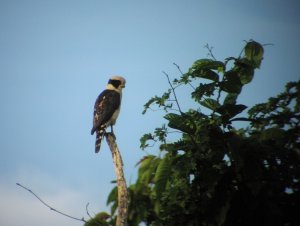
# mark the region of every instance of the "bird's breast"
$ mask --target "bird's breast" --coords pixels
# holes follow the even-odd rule
[[[109,119],[108,125],[114,125],[115,124],[120,112],[120,108],[118,108],[113,114],[110,120]]]

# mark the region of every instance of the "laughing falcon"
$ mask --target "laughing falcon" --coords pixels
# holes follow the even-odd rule
[[[126,80],[122,77],[118,76],[114,76],[109,79],[106,89],[100,94],[96,100],[94,107],[94,111],[93,126],[91,132],[92,136],[96,131],[95,153],[98,153],[100,149],[102,139],[105,134],[106,128],[111,125],[111,131],[113,134],[113,126],[115,123],[120,111],[121,102],[122,94],[122,90],[125,86]]]

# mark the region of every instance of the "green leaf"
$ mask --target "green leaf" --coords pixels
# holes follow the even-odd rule
[[[171,170],[171,163],[168,157],[164,157],[160,162],[157,168],[154,180],[155,184],[155,190],[158,197],[161,197],[162,192],[165,190],[166,184],[170,176]]]
[[[106,201],[107,205],[108,205],[112,203],[111,210],[111,214],[112,216],[115,212],[118,205],[118,193],[117,186],[115,186],[111,191],[107,199],[107,203]]]
[[[192,66],[193,69],[201,69],[205,70],[208,69],[220,71],[224,71],[225,70],[225,66],[223,62],[217,61],[210,59],[202,59],[195,61]]]
[[[242,86],[237,83],[235,83],[230,81],[227,81],[220,83],[220,86],[222,90],[228,93],[234,93],[239,94],[241,92]]]
[[[165,115],[164,118],[171,122],[174,121],[180,120],[182,116],[174,113],[169,113]]]
[[[242,84],[239,77],[238,73],[236,71],[230,70],[232,71],[228,71],[224,74],[225,80],[225,81],[220,83],[220,86],[223,91],[230,93],[235,93],[239,94],[240,93],[242,88]]]
[[[161,204],[159,200],[156,200],[154,203],[154,210],[157,215],[159,215],[161,211]]]
[[[168,133],[167,128],[165,125],[165,124],[160,128],[156,128],[154,132],[156,139],[157,137],[159,141],[164,142],[165,142],[165,138],[167,137],[167,131]]]
[[[253,62],[250,61],[246,58],[240,58],[242,59],[237,59],[235,62],[235,70],[238,74],[242,85],[247,84],[251,82],[254,76],[254,72],[255,66],[254,67]]]
[[[248,68],[242,68],[239,72],[240,76],[240,80],[243,85],[247,84],[251,82],[254,76],[254,68],[250,67],[246,67]]]
[[[105,212],[102,212],[98,213],[95,217],[88,220],[84,225],[85,226],[107,226],[111,225],[105,221],[110,218],[110,215]]]
[[[163,93],[163,95],[161,97],[155,96],[150,99],[144,106],[144,110],[143,110],[142,114],[145,114],[148,109],[149,109],[151,105],[155,103],[155,104],[159,106],[157,107],[161,107],[163,106],[165,110],[171,107],[171,106],[166,104],[166,103],[169,99],[171,91],[171,89],[170,88],[167,92]]]
[[[205,100],[200,102],[201,105],[210,109],[214,111],[220,107],[220,105],[216,100],[209,98],[205,99]]]
[[[262,46],[262,45],[257,42],[253,41],[251,41],[247,43],[245,47],[245,54],[246,58],[252,62],[255,68],[259,68],[263,59],[264,50]]]
[[[148,155],[146,156],[139,161],[136,165],[140,165],[139,170],[139,175],[142,175],[148,168],[149,170],[149,166],[152,164],[153,160],[157,157],[153,155]]]
[[[208,96],[209,96],[213,95],[215,88],[216,84],[214,81],[213,83],[205,84],[201,84],[196,88],[194,92],[192,92],[192,98],[193,98],[197,101],[199,102],[201,99],[203,95]]]
[[[270,128],[263,131],[260,138],[262,140],[278,140],[283,139],[285,135],[285,131],[282,129],[276,127],[274,128]]]
[[[223,104],[235,104],[237,99],[238,95],[237,93],[228,93],[225,98]]]
[[[216,82],[219,81],[219,75],[215,72],[209,69],[195,69],[197,70],[193,70],[188,73],[193,77],[193,78],[198,77],[211,80]]]
[[[101,212],[97,214],[96,215],[94,218],[100,221],[104,221],[111,217],[107,212]]]
[[[179,115],[174,113],[170,113],[166,115],[163,117],[169,121],[168,126],[171,128],[179,130],[186,133],[192,133],[194,130],[193,126],[192,126],[188,116],[186,115]]]
[[[113,202],[116,202],[117,200],[117,186],[115,186],[111,191],[107,199],[107,203],[106,201],[107,205],[108,205]]]
[[[178,141],[171,143],[162,144],[160,147],[160,150],[164,150],[168,152],[175,152],[179,150],[185,150],[189,147],[188,146],[185,141],[181,140],[178,140]]]
[[[240,104],[237,105],[233,104],[225,104],[223,105],[216,110],[219,113],[224,116],[228,119],[229,119],[235,116],[240,113],[247,108],[247,106]]]
[[[138,175],[137,184],[139,185],[137,189],[139,188],[143,188],[142,189],[146,186],[148,186],[148,184],[153,182],[153,180],[155,173],[157,167],[161,159],[153,155],[147,155],[149,156],[145,156],[142,160],[139,161],[140,166],[138,171]]]
[[[140,139],[140,147],[143,151],[147,146],[148,148],[149,144],[147,144],[147,141],[151,140],[155,140],[154,139],[151,133],[146,133],[148,134],[144,134]]]
[[[192,81],[190,79],[190,74],[188,73],[186,73],[182,75],[180,79],[181,80],[177,80],[176,83],[181,84],[186,84]]]
[[[194,63],[187,74],[187,75],[192,77],[193,78],[199,77],[202,78],[211,80],[216,82],[219,81],[219,76],[214,70],[219,72],[223,72],[225,70],[225,66],[224,63],[210,59],[201,59],[194,62]]]

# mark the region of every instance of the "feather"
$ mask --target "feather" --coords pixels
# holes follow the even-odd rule
[[[101,125],[106,124],[109,122],[112,117],[114,113],[114,112],[118,110],[120,106],[120,95],[118,92],[111,90],[104,90],[98,97],[95,104],[94,109],[94,114],[93,127],[91,131],[92,136],[96,130],[100,128]]]
[[[102,140],[105,134],[107,126],[111,126],[112,127],[115,123],[120,111],[121,100],[122,90],[125,86],[126,80],[119,76],[114,76],[109,79],[106,89],[97,97],[94,107],[94,111],[93,126],[91,130],[92,136],[96,132],[95,152],[98,153],[100,149]],[[112,131],[113,133],[113,128]]]

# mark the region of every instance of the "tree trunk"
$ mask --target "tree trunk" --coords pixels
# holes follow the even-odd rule
[[[123,162],[118,148],[116,143],[116,139],[114,135],[115,134],[107,133],[106,136],[106,140],[111,150],[114,164],[115,171],[117,179],[118,195],[118,214],[116,224],[116,226],[127,226],[128,210],[128,192],[126,184],[126,181],[124,177],[123,168]]]

